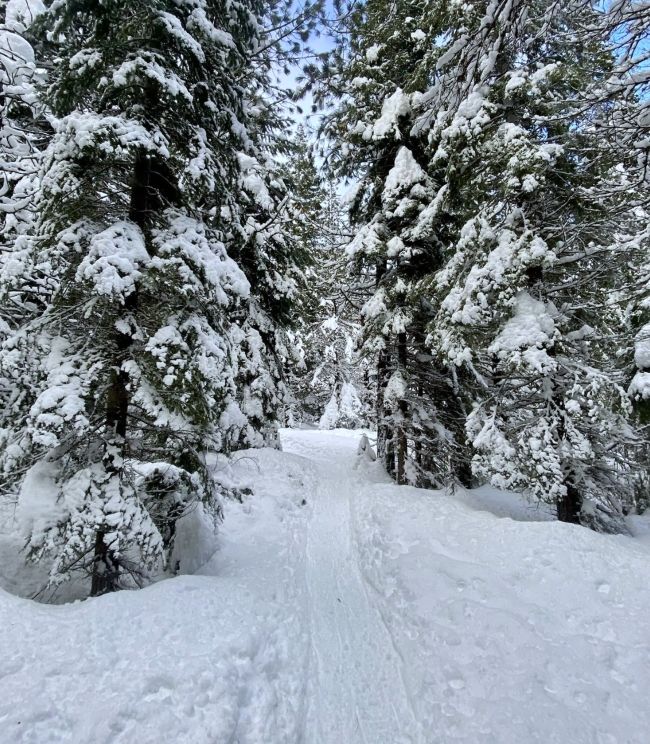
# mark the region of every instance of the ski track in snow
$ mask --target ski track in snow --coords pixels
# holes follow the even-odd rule
[[[484,489],[449,495],[393,485],[378,467],[355,457],[360,432],[283,431],[284,452],[261,450],[238,453],[230,466],[216,468],[217,477],[253,492],[242,503],[229,502],[217,549],[194,517],[176,535],[185,570],[199,573],[161,581],[141,591],[123,592],[80,603],[48,607],[0,591],[0,744],[456,744],[646,744],[650,721],[647,691],[650,687],[650,593],[647,582],[650,553],[650,520],[636,518],[637,538],[596,535],[588,530],[552,522],[515,496]],[[42,578],[36,570],[22,574],[13,539],[0,538],[0,582],[30,594]]]
[[[309,705],[304,742],[371,744],[382,742],[398,744],[413,744],[420,741],[415,715],[403,681],[402,661],[395,650],[392,638],[360,572],[351,519],[351,500],[361,487],[361,481],[353,472],[354,452],[344,439],[343,446],[323,452],[319,457],[315,451],[301,450],[319,464],[319,472],[307,542],[306,578],[309,598],[309,612],[311,631],[311,675],[309,683]],[[288,436],[287,449],[297,447]]]

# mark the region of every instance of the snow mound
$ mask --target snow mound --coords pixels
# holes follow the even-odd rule
[[[0,591],[0,743],[63,742],[74,744],[210,744],[232,742],[247,744],[296,744],[301,728],[308,640],[300,568],[304,561],[304,539],[310,506],[302,502],[314,476],[308,461],[272,449],[237,453],[234,464],[215,463],[216,478],[237,486],[244,495],[243,503],[229,502],[216,553],[197,511],[181,525],[183,570],[193,570],[212,550],[213,556],[194,575],[165,580],[139,591],[125,591],[92,600],[60,606],[45,606]]]
[[[524,512],[522,500],[513,497],[514,520],[509,512],[507,495],[487,488],[482,494],[462,493],[457,498],[407,487],[379,485],[363,491],[354,502],[355,534],[365,577],[376,593],[378,605],[400,655],[405,660],[406,682],[420,724],[433,735],[425,741],[527,743],[645,742],[650,715],[644,692],[650,680],[650,641],[647,634],[650,597],[646,579],[650,555],[642,543],[623,536],[604,536],[579,527],[546,521],[543,513],[533,522],[534,514]]]

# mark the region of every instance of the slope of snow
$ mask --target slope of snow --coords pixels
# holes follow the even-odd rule
[[[214,555],[208,540],[192,545],[191,530],[182,533],[188,568],[208,558],[198,573],[160,582],[144,590],[59,606],[44,606],[0,591],[0,743],[187,744],[446,744],[450,742],[509,744],[644,744],[650,723],[650,637],[649,542],[640,519],[637,538],[605,536],[554,522],[513,495],[485,489],[449,495],[390,484],[377,466],[356,456],[360,431],[283,431],[284,453],[264,449],[237,454],[235,465],[219,465],[216,476],[253,492],[242,503],[230,503]]]
[[[416,714],[433,741],[496,742],[644,742],[650,717],[643,691],[650,672],[650,640],[648,636],[648,552],[627,538],[603,536],[557,523],[515,521],[472,510],[461,503],[440,496],[433,510],[430,494],[404,487],[397,503],[393,486],[378,486],[355,501],[355,522],[361,564],[367,581],[376,588],[377,600],[401,657],[408,659],[409,694],[416,707]]]

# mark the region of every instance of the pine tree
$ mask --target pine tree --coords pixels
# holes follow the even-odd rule
[[[630,155],[634,156],[635,185],[643,201],[648,204],[650,178],[650,143],[647,132],[650,121],[650,72],[648,68],[649,54],[647,44],[650,33],[650,6],[646,0],[611,0],[606,4],[605,12],[599,15],[600,24],[585,24],[582,34],[585,39],[592,39],[594,35],[602,39],[607,39],[615,58],[615,64],[609,76],[601,83],[595,85],[590,98],[597,100],[609,100],[614,104],[606,109],[607,116],[603,116],[601,125],[605,127],[609,137],[625,144]]]
[[[28,271],[32,236],[35,220],[35,196],[38,186],[38,172],[45,142],[50,133],[46,112],[39,99],[37,88],[43,77],[43,72],[36,64],[35,51],[25,38],[26,31],[43,7],[37,2],[26,3],[14,1],[5,5],[0,31],[0,175],[0,305],[0,343],[29,318],[37,317],[43,309],[37,282],[27,287],[20,278]],[[0,409],[4,411],[10,409],[16,396],[21,394],[0,368]],[[11,494],[14,479],[10,474],[0,473],[0,495]],[[0,448],[4,448],[9,435],[0,416]]]
[[[322,429],[341,428],[359,428],[368,426],[372,418],[372,407],[368,392],[371,375],[371,366],[365,356],[359,353],[362,334],[360,311],[369,295],[369,288],[365,277],[350,273],[350,262],[345,249],[351,238],[350,230],[341,201],[330,183],[320,214],[320,235],[315,251],[310,286],[313,309],[304,337],[309,395],[313,420]]]
[[[305,270],[309,263],[309,249],[296,222],[289,184],[285,182],[284,164],[294,150],[292,136],[285,123],[291,115],[291,95],[281,78],[306,52],[305,43],[315,28],[321,12],[322,1],[306,2],[297,9],[291,0],[275,0],[270,3],[257,3],[260,40],[249,56],[251,71],[245,93],[248,124],[245,150],[239,153],[241,176],[239,184],[243,218],[231,252],[250,282],[251,290],[247,303],[246,318],[241,327],[243,334],[239,352],[240,373],[236,380],[240,408],[248,421],[239,438],[239,444],[246,446],[277,445],[277,426],[283,422],[283,414],[290,396],[286,371],[296,356],[292,343],[293,334],[298,327],[302,310],[301,294],[305,285]]]
[[[357,233],[349,248],[359,271],[374,274],[375,292],[363,309],[365,352],[376,360],[378,440],[378,454],[398,482],[441,485],[458,480],[469,486],[470,476],[463,424],[464,412],[453,373],[436,361],[425,345],[426,326],[435,311],[419,288],[420,280],[441,268],[442,248],[454,223],[454,214],[437,214],[438,196],[445,187],[444,169],[429,169],[427,136],[423,129],[415,130],[420,99],[436,69],[436,61],[445,52],[445,36],[456,15],[449,4],[401,0],[393,4],[381,0],[364,4],[345,16],[345,39],[341,52],[326,69],[311,74],[324,80],[322,95],[346,93],[331,117],[326,117],[324,130],[335,143],[329,161],[337,175],[357,181],[356,195],[350,214]]]
[[[617,65],[603,84],[595,83],[590,97],[592,101],[609,103],[599,123],[609,142],[623,152],[622,160],[626,166],[627,178],[622,179],[614,196],[619,198],[622,190],[632,211],[624,239],[628,240],[634,254],[631,263],[629,300],[631,304],[630,330],[633,335],[630,393],[641,435],[638,457],[637,492],[638,507],[642,509],[650,503],[650,478],[647,473],[650,460],[650,226],[650,139],[647,135],[650,122],[650,72],[648,68],[648,40],[650,33],[650,4],[641,0],[611,0],[601,18],[601,28],[586,27],[582,35],[589,40],[596,33],[607,39],[614,53]]]
[[[366,346],[378,359],[379,450],[398,481],[441,482],[447,473],[468,484],[464,431],[474,445],[474,477],[534,494],[557,505],[559,518],[614,529],[630,503],[630,448],[634,447],[623,368],[616,353],[626,332],[619,301],[634,251],[629,236],[636,216],[625,193],[631,172],[624,149],[604,143],[598,128],[612,111],[606,100],[593,100],[592,87],[611,88],[616,62],[603,35],[585,35],[584,29],[602,29],[603,15],[581,3],[526,2],[486,3],[367,2],[346,15],[347,44],[330,69],[311,70],[325,92],[346,95],[323,129],[336,143],[329,161],[337,173],[360,181],[353,213],[358,231],[351,247],[360,264],[374,267],[377,290],[364,310]]]
[[[318,173],[304,127],[300,125],[295,132],[283,174],[289,191],[291,204],[290,209],[292,232],[303,247],[308,259],[305,269],[305,280],[301,288],[300,303],[296,326],[291,333],[291,347],[294,353],[286,362],[286,372],[291,394],[285,413],[286,422],[290,427],[302,422],[312,422],[319,418],[318,402],[315,398],[310,383],[314,371],[309,359],[314,349],[310,341],[310,331],[319,318],[317,283],[320,277],[319,272],[315,264],[319,243],[324,226],[322,222],[322,207],[326,194],[322,181]]]
[[[240,157],[252,149],[245,107],[251,54],[260,48],[257,4],[216,0],[144,0],[136,4],[123,0],[61,0],[51,4],[32,30],[51,70],[46,100],[57,118],[56,131],[46,152],[40,181],[39,223],[23,285],[38,284],[45,310],[12,332],[2,347],[0,366],[20,391],[6,415],[7,445],[2,455],[3,472],[27,475],[22,479],[21,504],[29,529],[28,545],[32,558],[53,554],[52,583],[59,583],[75,569],[92,573],[92,594],[113,590],[159,566],[171,550],[177,518],[198,501],[215,520],[220,516],[220,491],[211,478],[204,457],[205,450],[226,451],[237,443],[249,420],[238,400],[237,381],[243,373],[239,352],[247,331],[240,321],[250,313],[250,282],[232,258],[240,249],[248,218],[237,183],[250,168]]]
[[[33,153],[29,135],[25,127],[26,120],[33,117],[33,94],[35,71],[34,51],[24,38],[25,26],[10,17],[0,19],[0,54],[1,128],[0,132],[3,158],[2,169],[3,184],[2,195],[3,235],[7,229],[6,223],[11,220],[12,206],[8,199],[14,192],[16,184],[23,179],[27,161]]]
[[[255,121],[250,124],[251,137],[247,151],[239,153],[240,177],[240,201],[242,205],[242,226],[234,241],[232,254],[248,278],[251,288],[241,329],[239,352],[239,374],[236,379],[239,407],[247,421],[237,441],[242,446],[277,445],[277,427],[282,421],[282,413],[288,394],[284,371],[286,361],[292,354],[289,343],[289,329],[296,324],[294,316],[304,282],[303,269],[307,260],[306,252],[292,228],[288,189],[284,183],[278,158],[284,155],[286,148],[282,138],[276,135],[278,129],[276,106],[268,103],[259,90],[254,100]]]
[[[431,160],[447,163],[450,197],[466,212],[463,227],[448,248],[446,267],[431,279],[432,303],[440,308],[429,328],[431,347],[447,363],[473,373],[465,396],[475,402],[466,427],[476,452],[473,462],[475,473],[501,487],[524,490],[556,505],[559,519],[604,528],[617,528],[630,499],[629,464],[626,459],[628,404],[616,364],[616,331],[621,326],[612,299],[617,289],[616,279],[629,254],[618,240],[617,209],[600,199],[604,185],[618,179],[616,156],[604,146],[593,123],[594,112],[582,107],[591,80],[604,80],[614,64],[602,40],[584,44],[576,29],[576,6],[541,2],[503,4],[495,15],[492,3],[476,3],[459,22],[438,82],[426,95],[428,111],[420,113],[423,127],[433,120],[428,141],[437,144]]]
[[[0,168],[2,176],[0,191],[0,264],[5,272],[16,273],[34,222],[34,196],[37,186],[37,175],[42,147],[49,130],[36,90],[37,85],[42,78],[42,71],[37,68],[34,50],[24,36],[28,26],[40,7],[35,2],[32,6],[13,3],[5,6],[5,18],[0,20]],[[2,306],[2,324],[11,324],[25,312],[24,298],[14,295],[10,298],[5,296]]]
[[[339,198],[332,183],[325,184],[316,167],[304,129],[299,126],[287,166],[286,180],[291,193],[294,219],[293,231],[306,249],[310,259],[301,298],[299,323],[291,335],[298,359],[292,360],[289,376],[294,400],[288,412],[291,423],[305,422],[326,428],[366,426],[369,420],[369,405],[364,394],[368,373],[367,365],[358,358],[357,349],[360,332],[358,312],[365,294],[359,282],[350,283],[344,247],[351,238]]]

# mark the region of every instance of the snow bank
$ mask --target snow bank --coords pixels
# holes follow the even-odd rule
[[[302,725],[308,642],[301,577],[308,506],[301,503],[313,477],[309,464],[300,458],[272,450],[239,453],[233,466],[219,466],[217,476],[252,492],[242,503],[229,503],[216,554],[193,576],[183,576],[160,582],[141,591],[123,592],[65,606],[46,606],[0,592],[0,743],[141,744],[296,744]],[[201,525],[198,513],[182,526],[184,543]],[[200,556],[184,551],[185,561],[199,562]],[[210,541],[198,541],[205,550]]]
[[[428,741],[563,744],[645,743],[650,717],[646,691],[650,683],[649,594],[647,576],[650,556],[647,545],[624,536],[604,536],[579,527],[545,521],[549,516],[526,510],[521,499],[485,488],[482,493],[460,493],[459,499],[407,487],[380,485],[364,490],[354,502],[356,538],[364,574],[375,591],[378,605],[401,657],[405,660],[406,682],[420,722],[430,734]],[[509,500],[517,521],[507,516]]]

